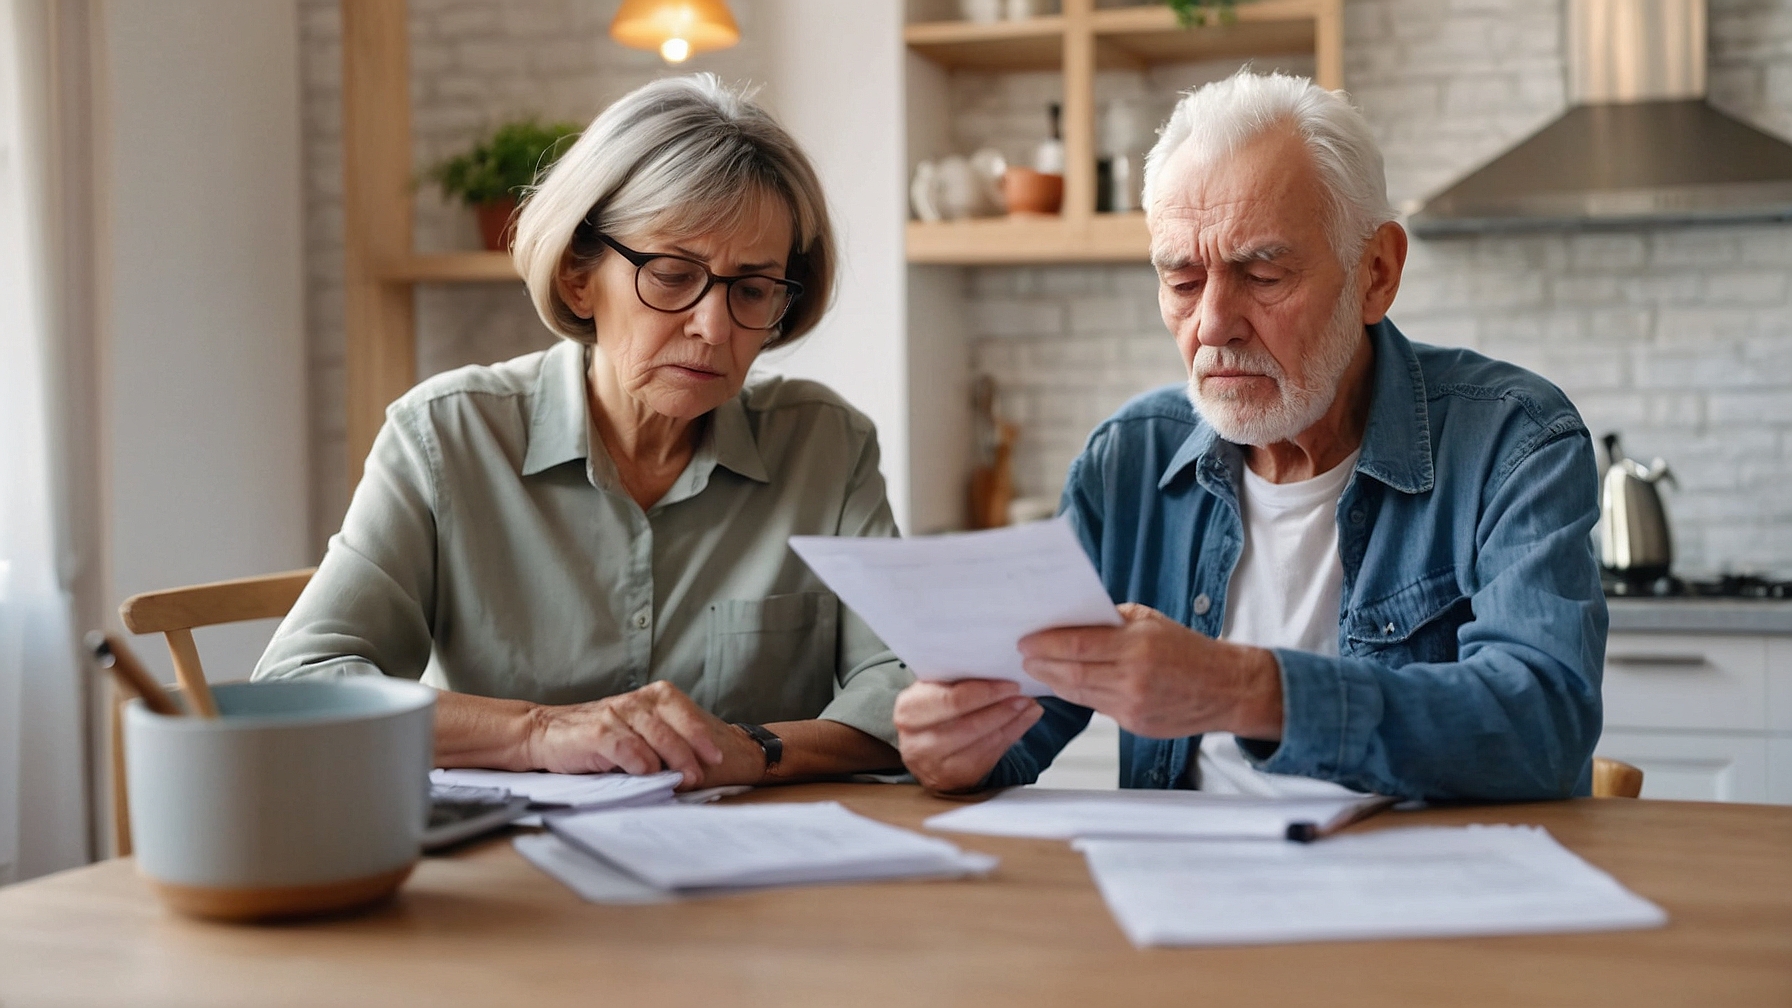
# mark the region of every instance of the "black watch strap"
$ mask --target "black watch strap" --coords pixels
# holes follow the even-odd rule
[[[765,769],[768,773],[780,763],[783,753],[783,742],[781,738],[761,725],[745,723],[733,723],[757,742],[763,750],[765,758]]]

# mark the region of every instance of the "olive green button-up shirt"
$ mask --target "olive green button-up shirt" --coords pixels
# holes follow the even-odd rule
[[[895,536],[872,423],[823,385],[774,375],[757,375],[707,419],[692,459],[667,494],[645,511],[629,496],[590,425],[585,394],[586,348],[564,341],[554,348],[488,367],[468,367],[424,381],[389,408],[340,532],[257,666],[255,679],[373,672],[415,679],[472,694],[565,705],[621,693],[657,680],[670,681],[723,720],[759,723],[820,717],[845,723],[893,744],[892,702],[911,674],[787,547],[790,535]]]

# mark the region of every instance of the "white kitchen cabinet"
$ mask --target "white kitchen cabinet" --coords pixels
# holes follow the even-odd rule
[[[1633,764],[1644,771],[1643,797],[1685,800],[1792,803],[1792,637],[1772,634],[1728,633],[1683,633],[1628,630],[1609,634],[1603,685],[1605,728],[1596,754]]]
[[[1602,736],[1597,751],[1599,755],[1633,764],[1644,772],[1642,797],[1675,800],[1763,802],[1770,801],[1768,740],[1765,736],[1724,733],[1641,732],[1608,729]]]

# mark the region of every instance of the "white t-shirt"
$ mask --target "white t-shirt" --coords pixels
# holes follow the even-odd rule
[[[1338,655],[1339,609],[1343,578],[1335,510],[1342,493],[1354,471],[1360,450],[1319,476],[1295,483],[1273,484],[1246,468],[1240,500],[1244,527],[1244,545],[1228,589],[1222,639],[1267,648],[1285,648],[1332,656]],[[1285,797],[1349,794],[1353,791],[1331,782],[1303,777],[1262,773],[1249,764],[1231,732],[1205,733],[1197,762],[1190,765],[1203,791]]]

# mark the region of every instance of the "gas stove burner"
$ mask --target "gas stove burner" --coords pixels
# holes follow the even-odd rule
[[[1696,596],[1709,597],[1762,598],[1781,599],[1792,597],[1792,582],[1769,580],[1755,575],[1724,575],[1713,581],[1696,581],[1688,584],[1688,593]]]
[[[1755,575],[1723,575],[1711,580],[1684,580],[1671,576],[1648,578],[1626,578],[1607,572],[1601,576],[1605,595],[1612,597],[1646,597],[1692,599],[1705,598],[1758,599],[1792,599],[1792,581],[1777,581]]]

